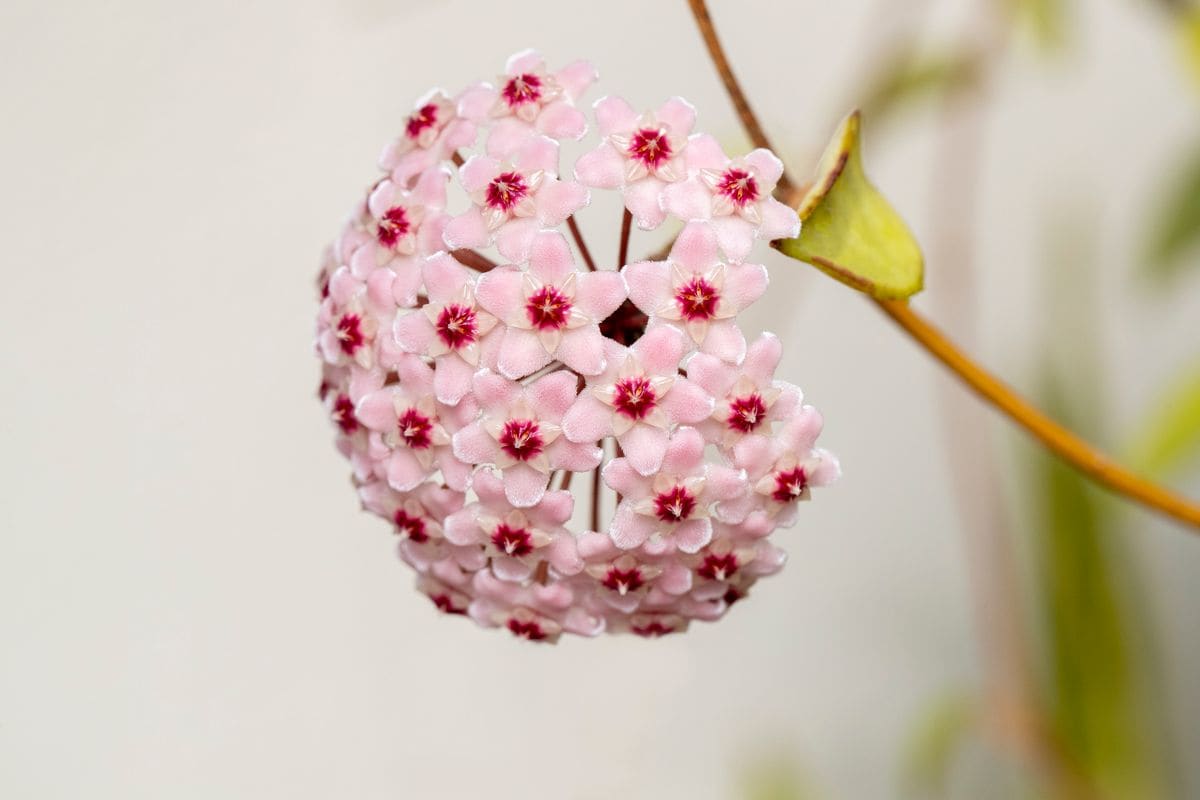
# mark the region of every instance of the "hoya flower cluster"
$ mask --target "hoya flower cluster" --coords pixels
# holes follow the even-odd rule
[[[747,343],[736,319],[768,287],[765,267],[747,260],[756,242],[797,235],[797,214],[771,197],[782,165],[765,149],[730,159],[711,136],[693,132],[695,109],[677,97],[644,114],[612,95],[593,104],[598,143],[571,165],[561,164],[560,142],[584,138],[590,122],[578,102],[597,75],[585,61],[550,72],[535,52],[512,56],[503,76],[452,95],[436,90],[417,102],[400,135],[381,155],[382,172],[330,248],[321,272],[317,348],[324,363],[320,395],[338,432],[338,448],[350,461],[362,505],[394,526],[401,557],[418,572],[418,586],[441,610],[533,640],[624,631],[650,637],[684,630],[692,620],[715,620],[785,559],[769,535],[795,521],[799,503],[839,474],[837,460],[815,445],[822,420],[796,387],[775,377],[782,345],[769,333]],[[574,220],[599,191],[620,192],[627,216],[612,225],[625,253],[631,227],[681,229],[664,259],[595,261]]]

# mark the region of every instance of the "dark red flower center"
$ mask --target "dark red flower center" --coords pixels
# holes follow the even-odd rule
[[[416,110],[407,120],[405,129],[407,136],[411,139],[417,139],[423,131],[435,125],[438,120],[438,109],[435,104],[429,103]]]
[[[437,608],[444,613],[462,615],[467,613],[467,608],[455,607],[453,598],[447,593],[440,593],[435,595],[430,595],[430,598]]]
[[[730,402],[729,413],[726,420],[727,425],[732,429],[745,433],[751,432],[760,426],[767,413],[767,409],[764,400],[757,392],[747,396],[737,398]]]
[[[425,521],[422,517],[408,514],[404,509],[398,509],[394,514],[393,518],[397,533],[402,537],[417,543],[425,543],[429,538]]]
[[[722,581],[736,573],[739,567],[738,558],[730,552],[725,554],[710,553],[706,555],[703,562],[697,571],[700,576],[710,580]]]
[[[715,316],[720,297],[718,290],[702,277],[694,277],[677,290],[675,297],[680,309],[681,314],[685,320],[707,320]]]
[[[502,95],[506,103],[512,108],[539,100],[542,96],[543,79],[535,73],[524,73],[511,78],[502,89]]]
[[[616,411],[634,420],[641,420],[651,412],[656,406],[658,398],[649,380],[641,376],[619,379],[614,386],[613,395],[613,403]]]
[[[798,466],[793,469],[779,472],[775,476],[775,487],[772,493],[772,498],[779,503],[793,502],[799,498],[807,486],[807,476],[803,467]]]
[[[504,452],[512,458],[521,461],[527,461],[539,455],[543,449],[543,442],[537,421],[525,419],[510,419],[505,423],[498,440],[498,444]]]
[[[623,595],[629,592],[637,591],[645,585],[640,568],[635,566],[625,571],[615,566],[611,566],[600,583],[603,587]]]
[[[365,342],[365,337],[362,330],[362,320],[360,316],[351,312],[342,316],[338,322],[336,329],[336,334],[341,350],[348,355],[353,355]]]
[[[354,405],[349,396],[340,393],[335,400],[331,414],[332,419],[344,434],[348,435],[359,429],[359,423],[354,414]]]
[[[451,349],[456,349],[473,343],[476,339],[477,331],[476,312],[470,307],[458,304],[448,304],[443,308],[438,317],[435,328],[439,337],[445,345]]]
[[[740,600],[745,597],[745,593],[733,585],[729,585],[722,599],[726,604],[727,606],[731,606]]]
[[[409,408],[400,414],[398,421],[398,435],[405,445],[412,449],[420,450],[429,448],[432,443],[433,422],[426,416],[414,408]]]
[[[566,327],[572,307],[572,301],[556,288],[552,286],[543,286],[535,291],[528,299],[526,303],[526,309],[529,320],[533,327],[539,330],[558,330]]]
[[[635,160],[640,162],[648,168],[653,169],[671,158],[673,152],[666,135],[660,129],[644,128],[636,131],[631,138],[627,151],[628,155]]]
[[[739,207],[758,200],[760,195],[757,181],[753,175],[745,170],[737,168],[730,168],[721,176],[715,190]]]
[[[492,544],[507,555],[515,557],[523,557],[532,552],[534,548],[532,536],[529,530],[525,528],[514,528],[502,522],[491,535]]]
[[[696,508],[696,498],[683,485],[677,485],[669,490],[658,494],[654,498],[655,516],[663,522],[678,522],[689,518]]]
[[[643,625],[637,626],[631,626],[631,630],[637,635],[650,638],[657,638],[674,632],[676,629],[665,624],[659,620],[655,619]]]
[[[545,639],[546,635],[539,624],[535,621],[523,621],[513,618],[507,622],[507,627],[516,637],[534,641]]]
[[[386,247],[394,247],[398,241],[409,233],[412,227],[406,210],[403,206],[395,206],[388,209],[379,221],[377,228],[377,240]]]
[[[496,176],[487,186],[485,192],[485,201],[488,207],[505,212],[509,211],[520,201],[528,195],[529,187],[524,177],[518,172],[509,171]]]

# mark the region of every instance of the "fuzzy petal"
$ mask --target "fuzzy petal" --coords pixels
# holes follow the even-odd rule
[[[504,482],[506,499],[516,508],[526,508],[536,505],[542,498],[546,490],[549,476],[521,462],[504,470]]]
[[[608,189],[615,189],[622,186],[624,182],[625,158],[620,155],[614,147],[606,143],[582,156],[575,162],[574,177],[584,185],[595,188]]]
[[[626,186],[623,191],[625,205],[640,229],[651,230],[658,227],[665,220],[666,213],[661,206],[660,199],[665,183],[653,177],[647,177]]]
[[[508,328],[504,333],[504,338],[501,348],[498,363],[499,370],[507,379],[518,380],[527,376],[549,364],[554,359],[546,350],[538,336],[531,331],[515,328]]]
[[[573,442],[594,444],[601,438],[612,434],[613,410],[593,396],[590,391],[584,390],[564,416],[562,424],[564,435]]]
[[[619,438],[625,457],[637,472],[643,475],[649,475],[657,471],[661,466],[666,448],[668,436],[665,430],[645,424],[637,424]]]
[[[587,326],[564,332],[556,352],[556,357],[571,369],[585,376],[599,375],[607,365],[604,357],[603,338],[597,325],[585,325]]]

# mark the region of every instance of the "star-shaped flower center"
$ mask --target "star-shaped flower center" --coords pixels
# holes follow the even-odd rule
[[[673,151],[666,134],[662,129],[650,128],[642,128],[633,133],[627,148],[627,155],[652,170],[672,157]]]
[[[399,439],[408,447],[415,450],[422,450],[427,449],[432,445],[433,431],[433,421],[415,408],[408,408],[398,416],[398,431]]]
[[[506,627],[517,637],[533,641],[538,641],[546,638],[546,634],[536,620],[523,621],[515,618],[510,618],[507,623]]]
[[[513,77],[506,83],[502,90],[502,97],[509,107],[513,108],[540,100],[543,93],[543,80],[539,75],[532,73],[524,73]]]
[[[767,413],[766,404],[760,394],[754,393],[749,395],[736,398],[729,403],[729,412],[725,422],[730,429],[743,433],[751,432],[761,425]]]
[[[725,553],[709,553],[705,555],[704,559],[697,572],[700,576],[710,580],[722,581],[737,572],[739,565],[738,557],[732,552]]]
[[[379,242],[386,247],[394,247],[400,239],[409,234],[412,228],[407,211],[403,206],[393,206],[386,211],[378,223],[376,235]]]
[[[807,476],[803,467],[798,466],[791,469],[778,472],[775,476],[775,485],[771,496],[776,502],[787,503],[795,501],[802,495],[808,484]]]
[[[614,565],[608,569],[601,582],[602,586],[621,595],[636,591],[644,586],[645,582],[640,568],[635,566],[628,569],[622,569]]]
[[[748,170],[732,167],[722,174],[716,184],[715,191],[726,198],[739,208],[758,200],[760,196],[760,192],[756,178]]]
[[[520,558],[529,554],[534,550],[533,536],[527,528],[516,526],[512,526],[502,522],[496,528],[490,538],[493,545],[507,555]]]
[[[715,317],[720,299],[720,292],[709,281],[697,275],[686,282],[676,290],[675,299],[682,317],[685,321],[702,320],[708,320]]]
[[[365,337],[362,327],[362,319],[359,315],[352,313],[347,313],[340,318],[337,324],[336,334],[341,350],[348,355],[353,355],[365,342]]]
[[[455,350],[470,344],[476,340],[477,334],[477,320],[475,310],[467,305],[452,303],[443,307],[435,324],[436,331],[440,339],[448,348]]]
[[[424,519],[419,516],[410,514],[405,509],[397,509],[393,517],[397,535],[420,544],[428,541],[429,537]]]
[[[418,109],[408,117],[405,127],[406,135],[411,139],[416,140],[423,131],[437,124],[439,115],[437,105],[429,102]]]
[[[359,428],[359,423],[354,414],[354,405],[349,396],[345,394],[339,394],[335,401],[331,414],[331,418],[344,434],[350,435]]]
[[[689,518],[696,509],[697,503],[695,496],[685,487],[681,485],[676,485],[668,490],[655,495],[653,499],[655,517],[664,522],[675,523]]]
[[[539,455],[545,447],[538,422],[530,419],[511,419],[505,422],[497,441],[500,447],[507,455],[518,461],[528,461]]]
[[[643,376],[635,376],[618,380],[613,387],[613,406],[616,411],[634,420],[640,420],[644,418],[656,407],[658,398],[650,380]]]
[[[572,306],[571,300],[562,292],[554,286],[542,286],[530,294],[526,302],[526,311],[531,325],[538,330],[559,330],[567,327]]]
[[[487,185],[485,192],[485,202],[488,207],[496,211],[510,212],[529,192],[529,184],[521,173],[513,171],[507,171],[499,174]]]
[[[436,594],[430,595],[430,599],[440,611],[450,614],[465,615],[468,609],[456,607],[453,599],[450,594],[443,592]]]

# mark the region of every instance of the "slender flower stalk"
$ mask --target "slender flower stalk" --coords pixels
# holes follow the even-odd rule
[[[1200,535],[1200,505],[1129,471],[1051,419],[969,358],[905,301],[874,300],[878,307],[930,353],[977,393],[1046,446],[1052,452],[1093,480],[1112,491],[1185,524]],[[764,130],[750,106],[733,72],[716,32],[704,0],[687,0],[714,65],[727,91],[744,128],[753,143],[764,148],[769,146]],[[781,193],[791,203],[798,203],[801,194],[784,173],[779,182]]]

